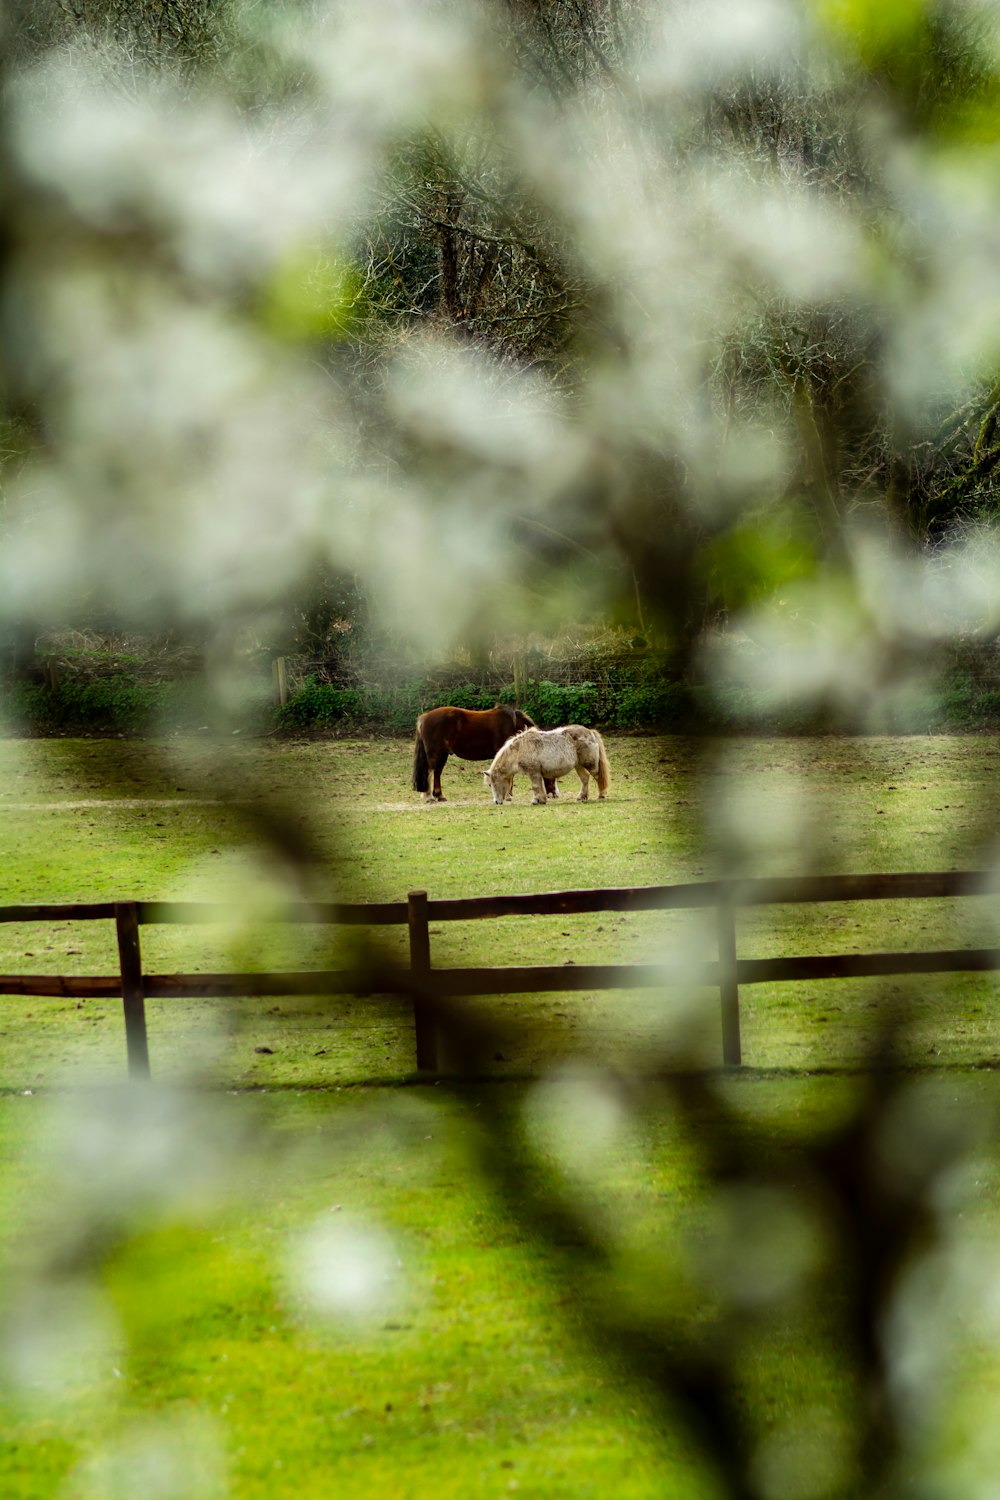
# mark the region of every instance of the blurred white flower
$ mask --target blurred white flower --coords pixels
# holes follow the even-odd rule
[[[896,257],[887,286],[891,316],[886,323],[889,341],[885,375],[896,408],[921,426],[936,402],[958,404],[976,378],[994,372],[1000,316],[1000,294],[994,274],[1000,239],[995,194],[990,190],[998,166],[995,146],[985,150],[966,141],[962,150],[928,151],[926,144],[896,145],[887,155],[887,174],[898,208],[897,230],[910,254]],[[905,274],[910,264],[919,268],[916,275]]]
[[[186,272],[220,289],[260,274],[288,249],[354,210],[370,160],[361,140],[346,126],[338,133],[328,117],[311,115],[303,108],[255,124],[216,98],[199,103],[173,93],[162,81],[151,77],[134,93],[113,89],[108,78],[79,55],[56,54],[18,82],[14,93],[13,138],[19,164],[38,185],[58,193],[82,221],[116,233],[145,227],[162,236]]]
[[[792,584],[768,605],[734,619],[734,633],[706,644],[706,663],[717,683],[737,682],[757,693],[760,704],[767,709],[827,702],[855,713],[879,688],[882,677],[883,645],[858,601],[850,579],[830,577]]]
[[[246,1160],[255,1124],[247,1114],[221,1108],[213,1099],[159,1085],[123,1084],[60,1100],[50,1106],[52,1117],[46,1137],[55,1142],[47,1164],[59,1213],[49,1232],[54,1242],[63,1234],[71,1245],[75,1234],[85,1240],[95,1231],[180,1219],[196,1220],[215,1211],[227,1193],[238,1186],[240,1162]]]
[[[597,1070],[592,1071],[581,1066],[572,1066],[554,1072],[530,1090],[524,1105],[525,1121],[535,1149],[546,1156],[555,1158],[562,1170],[574,1175],[589,1176],[599,1169],[607,1155],[620,1143],[629,1123],[629,1113],[620,1092],[609,1077]]]
[[[800,779],[793,771],[762,788],[759,777],[741,778],[738,765],[728,765],[722,748],[717,767],[717,794],[705,798],[706,835],[717,855],[719,867],[734,876],[743,873],[757,875],[790,873],[814,852],[814,792],[804,774]],[[709,784],[716,785],[715,776]]]
[[[328,2],[320,26],[304,36],[305,58],[337,105],[348,112],[357,130],[394,137],[396,133],[424,125],[429,117],[447,118],[450,112],[478,103],[489,78],[486,32],[474,6],[455,0],[446,5],[429,4],[422,0],[371,0],[362,7],[344,0]]]
[[[0,1377],[13,1384],[17,1398],[28,1405],[50,1406],[79,1400],[93,1400],[94,1391],[111,1384],[120,1359],[123,1334],[110,1299],[88,1281],[59,1278],[27,1281],[8,1275],[6,1288],[11,1304],[0,1312]]]
[[[820,1500],[825,1495],[842,1493],[851,1465],[853,1435],[845,1422],[836,1418],[829,1408],[821,1406],[806,1406],[792,1419],[781,1422],[759,1445],[753,1457],[751,1468],[758,1492],[764,1500]]]
[[[438,339],[413,339],[403,346],[391,372],[389,407],[407,434],[418,443],[467,455],[473,460],[521,471],[543,470],[547,465],[560,462],[562,447],[573,443],[575,435],[559,405],[558,394],[537,376],[497,365],[472,346],[454,346]]]
[[[649,48],[642,61],[639,80],[644,91],[665,90],[697,93],[746,68],[765,69],[789,58],[802,32],[802,13],[785,0],[683,0],[679,3],[659,6],[651,31]]]
[[[134,1422],[71,1474],[64,1493],[67,1500],[154,1500],[222,1500],[230,1493],[223,1437],[216,1424],[204,1414],[173,1410],[170,1414]]]
[[[11,516],[22,520],[10,528],[0,565],[5,594],[23,607],[49,594],[51,607],[86,584],[100,589],[106,604],[142,615],[170,610],[187,617],[207,613],[216,618],[293,583],[323,526],[319,410],[312,385],[302,372],[214,310],[176,301],[150,280],[73,273],[24,290],[26,307],[36,301],[41,335],[32,357],[34,384],[52,391],[52,420],[62,444],[61,466],[45,461],[27,466],[11,489]]]
[[[291,1241],[286,1264],[292,1293],[304,1302],[307,1311],[333,1320],[359,1324],[387,1315],[397,1304],[400,1291],[399,1257],[390,1236],[383,1229],[354,1219],[320,1217]]]
[[[793,299],[820,303],[852,293],[859,283],[864,246],[859,229],[839,203],[801,185],[755,180],[742,173],[720,171],[710,180],[705,200],[714,221],[709,233],[717,239],[730,263],[726,280],[737,284],[746,278]]]
[[[820,1264],[825,1246],[825,1230],[804,1198],[780,1187],[753,1183],[738,1183],[716,1189],[709,1199],[707,1226],[698,1234],[698,1266],[707,1286],[719,1290],[738,1307],[750,1308],[791,1299]]]

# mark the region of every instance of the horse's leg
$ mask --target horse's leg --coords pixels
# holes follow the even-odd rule
[[[547,795],[556,799],[559,795],[558,787],[555,778],[544,778],[544,784]]]
[[[446,800],[441,788],[441,775],[447,762],[449,753],[447,749],[442,749],[434,766],[433,777],[433,793],[435,800],[442,801]]]
[[[532,805],[538,805],[543,804],[547,801],[545,781],[542,776],[536,771],[529,771],[529,775],[533,790]]]
[[[579,763],[576,768],[578,776],[581,782],[581,790],[576,800],[583,801],[589,800],[589,774],[587,768]]]

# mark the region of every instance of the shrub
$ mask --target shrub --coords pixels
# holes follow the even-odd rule
[[[529,684],[525,707],[527,712],[543,727],[554,727],[570,723],[594,724],[597,714],[597,694],[595,685],[591,682],[565,686],[546,681],[540,681]]]
[[[625,729],[658,729],[666,731],[679,732],[691,729],[696,723],[699,711],[695,690],[682,683],[660,681],[625,686],[613,702],[608,721],[613,727]]]
[[[963,675],[944,686],[938,697],[934,717],[942,728],[957,730],[971,730],[995,725],[997,721],[997,711],[1000,706],[1000,694],[994,689],[983,690]]]
[[[421,711],[447,702],[469,709],[490,709],[498,702],[515,704],[517,694],[513,684],[483,686],[469,681],[443,685],[431,678],[343,687],[308,678],[283,708],[274,709],[263,677],[259,692],[237,710],[212,702],[199,678],[146,682],[116,673],[103,678],[65,680],[55,685],[16,683],[0,691],[0,708],[7,720],[26,733],[140,734],[240,727],[247,731],[375,733],[409,735]],[[644,672],[621,678],[561,685],[545,679],[530,682],[524,707],[543,728],[578,721],[598,728],[683,734],[696,732],[800,734],[843,731],[849,724],[821,705],[780,704],[739,684],[717,684],[710,688],[667,679],[655,672]],[[939,680],[886,702],[876,731],[887,733],[970,732],[1000,729],[1000,685],[952,664]]]
[[[978,722],[980,726],[996,728],[1000,723],[1000,689],[987,689],[980,692],[978,704]]]
[[[451,688],[441,699],[442,703],[447,702],[453,706],[471,710],[488,710],[496,706],[498,700],[495,692],[486,690],[473,684],[466,684],[461,686]],[[428,702],[426,707],[439,706]]]
[[[181,682],[142,683],[116,676],[88,681],[63,682],[55,686],[17,684],[3,693],[2,702],[5,715],[31,733],[73,732],[84,733],[153,733],[165,728],[190,729],[204,723],[208,710],[203,696]]]
[[[302,730],[330,727],[344,720],[359,721],[364,717],[364,696],[359,690],[341,688],[309,678],[303,686],[276,714],[276,723],[279,728]]]

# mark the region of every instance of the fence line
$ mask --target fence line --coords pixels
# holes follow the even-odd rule
[[[371,903],[291,903],[267,914],[270,922],[409,928],[409,965],[376,963],[343,970],[156,975],[143,970],[139,932],[143,924],[200,925],[231,920],[239,909],[224,903],[133,901],[0,907],[0,923],[111,919],[115,923],[119,956],[119,974],[99,976],[0,975],[0,994],[69,998],[122,998],[129,1075],[146,1078],[150,1071],[145,1006],[146,999],[376,993],[409,995],[413,1000],[417,1069],[435,1071],[438,1064],[434,998],[601,989],[652,988],[682,983],[719,989],[724,1065],[741,1064],[739,986],[792,980],[1000,970],[1000,948],[858,953],[752,959],[738,958],[736,918],[739,909],[758,906],[962,897],[1000,893],[1000,872],[951,871],[711,881],[650,887],[573,890],[521,895],[430,899],[425,891],[410,892],[406,901]],[[431,961],[430,923],[507,917],[715,908],[717,958],[693,964],[590,964],[436,968]]]

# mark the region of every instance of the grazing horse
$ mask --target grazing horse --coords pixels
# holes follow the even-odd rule
[[[441,788],[441,774],[450,753],[465,759],[490,759],[510,737],[527,728],[534,728],[534,721],[520,709],[502,705],[487,711],[469,710],[451,706],[442,706],[421,714],[416,723],[413,769],[413,789],[427,795],[427,800],[445,801]],[[553,780],[546,783],[546,790],[553,796],[559,795]],[[429,772],[434,777],[431,787]]]
[[[500,806],[511,795],[514,775],[519,770],[529,775],[533,789],[532,804],[540,804],[546,801],[547,779],[560,777],[575,769],[581,781],[580,801],[588,800],[590,774],[595,775],[600,799],[604,799],[610,783],[610,768],[604,743],[598,731],[578,725],[569,725],[548,732],[532,727],[517,734],[499,749],[488,771],[483,773],[495,803]]]

